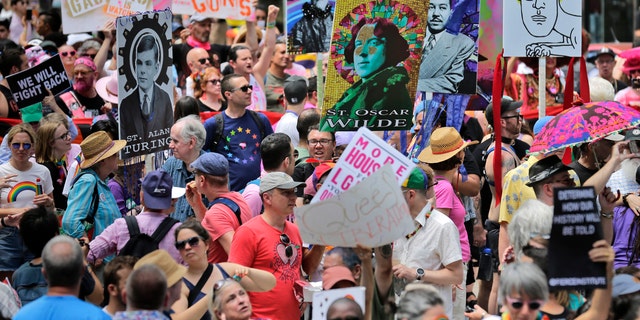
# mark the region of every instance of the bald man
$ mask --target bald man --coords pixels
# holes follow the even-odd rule
[[[206,50],[202,48],[194,48],[189,50],[186,57],[188,67],[189,67],[191,76],[186,77],[186,95],[190,96],[194,96],[194,80],[192,76],[194,73],[198,73],[202,72],[206,68],[212,66],[212,58]]]

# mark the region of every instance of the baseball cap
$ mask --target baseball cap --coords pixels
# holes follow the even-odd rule
[[[612,286],[613,286],[612,293],[613,298],[623,295],[639,292],[640,290],[640,283],[636,282],[633,276],[626,274],[618,274],[613,277]]]
[[[185,266],[178,264],[175,260],[167,251],[162,249],[158,249],[144,256],[138,260],[134,266],[134,270],[139,269],[141,266],[149,264],[155,265],[159,268],[165,273],[167,280],[167,287],[171,287],[179,281],[181,281],[182,277],[186,274],[187,270]]]
[[[229,172],[229,165],[228,161],[225,157],[218,153],[212,152],[203,154],[192,163],[191,166],[193,169],[197,170],[202,173],[209,175],[216,176],[226,176]]]
[[[208,19],[212,20],[212,17],[208,17],[203,15],[199,13],[195,13],[189,18],[189,22],[191,23],[200,22],[204,21]]]
[[[322,276],[322,284],[323,290],[329,290],[333,288],[336,284],[342,281],[350,282],[354,286],[358,285],[357,284],[350,269],[344,266],[334,266],[324,270]]]
[[[571,168],[563,164],[560,158],[555,155],[551,155],[535,163],[529,170],[529,181],[525,184],[530,187],[558,173],[570,170]]]
[[[21,109],[20,109],[22,121],[26,123],[28,123],[39,122],[42,117],[43,117],[42,110],[43,107],[42,102],[38,102],[34,104]]]
[[[148,173],[145,177],[142,183],[142,187],[144,198],[144,206],[150,209],[161,210],[168,209],[171,205],[173,181],[170,174],[163,170],[156,170]]]
[[[517,110],[518,109],[522,106],[523,102],[521,101],[515,101],[509,97],[503,97],[501,100],[501,115],[509,111]],[[493,122],[493,103],[489,103],[485,112],[485,116],[487,120],[491,123]]]
[[[631,129],[626,132],[625,137],[626,140],[640,140],[640,129],[638,128],[633,128],[635,129]]]
[[[261,178],[260,187],[260,194],[275,189],[291,189],[300,186],[305,186],[305,182],[295,182],[292,177],[287,174],[283,172],[270,172]]]
[[[616,57],[616,55],[613,50],[605,46],[606,47],[603,47],[599,50],[598,51],[595,57],[595,59],[603,55],[609,55],[614,58]]]
[[[299,104],[303,102],[307,95],[307,81],[305,78],[298,76],[291,76],[285,80],[284,89],[284,95],[288,103],[293,104]]]
[[[331,169],[335,166],[335,162],[331,161],[327,161],[320,164],[316,167],[313,173],[312,177],[312,181],[314,185],[315,186],[325,174],[329,173]]]
[[[616,142],[623,141],[625,138],[626,137],[617,132],[614,132],[604,137],[605,140]]]
[[[428,189],[428,177],[422,168],[414,167],[407,179],[402,183],[402,187],[413,189],[424,190]]]

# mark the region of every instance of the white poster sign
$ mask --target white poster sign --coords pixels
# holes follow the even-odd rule
[[[198,0],[172,0],[172,10],[174,14],[187,14],[191,15],[197,13],[203,16],[222,19],[243,20],[256,20],[253,16],[253,6],[251,0],[218,1]]]
[[[396,176],[392,169],[391,165],[385,165],[363,181],[345,192],[323,201],[294,209],[297,224],[304,243],[349,247],[355,247],[358,243],[368,247],[376,247],[393,242],[397,239],[412,232],[414,228],[413,221],[409,213],[408,206],[396,181]]]
[[[512,1],[503,1],[503,44],[505,56],[522,57],[564,56],[577,57],[581,55],[582,5],[582,1],[574,0],[522,1]]]
[[[149,11],[153,9],[153,1],[147,0],[108,0],[88,1],[62,0],[61,9],[62,15],[63,29],[65,34],[88,32],[92,32],[98,30],[102,30],[107,22],[114,19],[119,16],[125,16],[140,12]]]
[[[365,310],[365,287],[356,287],[337,289],[327,290],[314,293],[312,307],[313,312],[311,319],[328,319],[327,314],[329,308],[334,301],[341,298],[346,298],[351,299],[358,303],[363,311]]]

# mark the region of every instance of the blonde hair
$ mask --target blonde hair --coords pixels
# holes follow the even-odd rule
[[[12,139],[14,138],[16,134],[21,133],[25,133],[29,135],[32,145],[36,141],[35,137],[35,133],[31,125],[27,123],[21,123],[11,128],[8,133],[6,137],[9,145],[12,143]]]
[[[46,122],[37,129],[36,136],[35,150],[36,160],[39,163],[50,162],[54,162],[58,159],[54,159],[52,143],[56,137],[55,136],[55,132],[59,126],[64,126],[60,123],[56,121],[51,122]]]

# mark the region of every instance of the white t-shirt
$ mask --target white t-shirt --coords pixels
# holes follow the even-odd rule
[[[449,217],[435,209],[431,211],[430,217],[425,220],[426,208],[416,217],[415,221],[423,226],[414,236],[409,239],[402,237],[394,242],[393,256],[399,258],[401,264],[413,268],[422,268],[427,272],[443,269],[445,266],[462,259],[458,229]],[[444,306],[448,317],[452,319],[453,304],[452,297],[452,285],[433,285],[437,288],[444,302]]]
[[[274,132],[287,134],[291,138],[294,148],[298,146],[299,142],[299,134],[297,130],[297,126],[298,116],[295,112],[287,111],[281,118],[277,123],[274,129]]]
[[[11,203],[12,207],[19,208],[29,207],[33,206],[33,199],[36,194],[36,179],[39,178],[42,184],[43,192],[45,194],[49,194],[53,192],[53,185],[49,170],[44,166],[36,163],[32,163],[32,167],[26,171],[20,171],[13,167],[10,162],[0,165],[0,176],[5,176],[11,174],[18,174],[14,179],[16,182],[10,183],[11,188],[2,188],[0,191],[0,203],[4,205]]]

